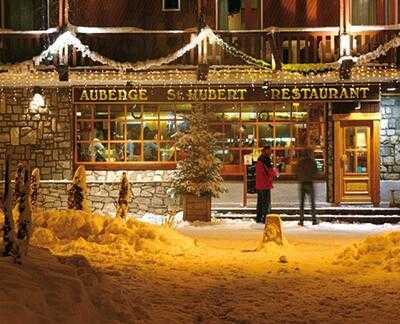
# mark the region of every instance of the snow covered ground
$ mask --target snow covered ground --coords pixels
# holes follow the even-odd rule
[[[148,224],[132,219],[124,221],[78,212],[49,211],[35,218],[36,227],[32,240],[33,245],[22,265],[18,265],[8,258],[0,258],[0,323],[397,323],[400,317],[400,225],[340,224],[323,223],[317,226],[307,223],[303,229],[294,222],[284,222],[284,230],[287,242],[283,247],[261,244],[263,226],[250,221],[216,221],[209,225],[180,223],[176,231],[165,226]],[[149,215],[142,220],[159,223],[162,219]]]

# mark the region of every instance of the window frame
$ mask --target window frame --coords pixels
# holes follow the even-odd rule
[[[136,119],[141,123],[141,137],[131,141],[141,144],[141,159],[137,161],[133,160],[129,161],[127,156],[128,126],[129,104],[118,102],[113,103],[88,103],[84,104],[74,103],[73,158],[75,166],[83,165],[91,170],[165,170],[175,169],[179,159],[179,153],[175,151],[174,161],[161,161],[161,148],[163,144],[174,146],[175,142],[174,138],[162,139],[162,132],[161,123],[166,121],[173,120],[176,131],[182,119],[181,115],[185,110],[179,110],[179,105],[192,103],[167,102],[159,103],[155,102],[137,103],[140,108],[140,117]],[[326,103],[319,102],[311,103],[304,102],[299,112],[308,111],[307,119],[295,119],[292,115],[294,110],[292,101],[269,102],[219,103],[201,103],[212,108],[217,114],[215,119],[209,121],[210,130],[219,128],[224,135],[220,137],[223,164],[222,175],[226,176],[242,174],[244,155],[250,153],[255,148],[260,148],[260,128],[269,125],[271,129],[273,158],[275,164],[280,162],[278,154],[288,150],[296,155],[290,160],[295,162],[297,152],[312,144],[309,133],[312,125],[314,130],[318,128],[321,139],[320,145],[314,145],[316,153],[323,157],[323,165],[324,171],[320,178],[325,180],[328,169],[328,154],[327,119]],[[108,106],[107,127],[108,139],[100,141],[105,143],[109,154],[111,146],[122,141],[111,138],[112,124],[116,119],[112,117],[111,110],[117,105],[123,108],[125,114],[124,123],[124,161],[79,161],[78,147],[79,143],[87,145],[93,141],[93,134],[86,139],[79,140],[80,136],[78,123],[91,123],[90,131],[94,131],[96,122],[104,119],[96,119],[96,106]],[[157,122],[157,140],[146,140],[143,134],[144,130],[143,125],[146,120]],[[144,161],[144,145],[151,142],[157,142],[157,161]],[[278,126],[287,126],[290,133],[291,142],[281,147],[278,143],[277,130]],[[249,126],[253,127],[255,145],[243,145],[244,137],[242,130]],[[306,134],[306,145],[299,145],[295,131],[296,125],[305,124]],[[145,106],[157,107],[157,119],[145,119]],[[280,111],[280,105],[286,106],[289,119],[281,119],[275,114]],[[163,106],[170,106],[173,111],[173,117],[162,117],[161,113]],[[91,111],[81,118],[77,113],[81,106],[89,106]],[[295,179],[295,174],[290,170],[282,173],[281,179]],[[315,119],[309,116],[311,109],[322,110]],[[226,113],[237,113],[232,120],[224,118]],[[234,163],[229,163],[229,159],[225,159],[231,151]],[[268,119],[260,119],[260,113],[268,113]],[[242,117],[247,113],[255,113],[257,117]],[[229,129],[235,130],[233,137],[227,136]],[[223,108],[232,104],[235,108],[231,111]],[[233,138],[233,142],[227,141]]]
[[[181,11],[181,0],[177,0],[178,2],[178,8],[173,9],[169,9],[165,7],[166,4],[166,0],[162,0],[162,11],[165,12],[177,12]]]

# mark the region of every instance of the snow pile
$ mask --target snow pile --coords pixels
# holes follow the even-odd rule
[[[65,254],[88,252],[97,252],[109,255],[117,255],[121,252],[131,256],[137,252],[154,253],[164,250],[172,250],[180,248],[189,248],[193,246],[193,240],[187,238],[166,226],[158,226],[144,223],[132,218],[126,220],[104,216],[96,215],[82,211],[76,210],[51,210],[38,215],[34,220],[35,228],[32,237],[32,244],[37,246],[50,248],[53,252]]]
[[[351,267],[358,266],[365,268],[377,268],[392,272],[400,272],[400,232],[393,232],[387,234],[369,237],[362,242],[345,249],[338,257],[335,263]]]

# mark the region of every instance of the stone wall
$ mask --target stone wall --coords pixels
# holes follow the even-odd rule
[[[148,212],[157,214],[164,215],[169,211],[177,208],[177,202],[169,197],[168,190],[170,184],[166,182],[144,182],[140,183],[135,183],[131,184],[131,199],[129,205],[129,213],[133,215],[141,215]],[[119,183],[88,182],[88,186],[89,192],[88,197],[92,211],[101,214],[115,215],[116,209],[114,205],[118,199],[119,187]],[[67,209],[67,187],[70,181],[43,181],[41,185],[39,197],[39,203],[42,208],[47,209]]]
[[[382,99],[380,108],[381,114],[380,146],[381,164],[381,180],[400,180],[400,98],[390,98],[384,97]]]
[[[169,210],[178,208],[178,203],[176,199],[171,198],[168,190],[170,187],[171,171],[166,171],[158,170],[156,171],[128,171],[127,173],[131,186],[131,199],[129,205],[129,213],[136,215],[140,215],[149,212],[162,215],[168,212]],[[115,215],[116,210],[115,205],[118,199],[120,182],[123,171],[87,171],[88,197],[92,211],[103,214]],[[67,208],[67,188],[71,181],[64,180],[62,181],[42,181],[40,189],[39,200],[41,206],[46,209],[63,209]]]
[[[31,107],[30,103],[33,96],[33,88],[16,88],[12,89],[4,89],[0,100],[0,158],[3,162],[6,153],[10,154],[13,161],[12,172],[16,167],[16,162],[29,162],[31,168],[39,167],[41,171],[41,178],[55,180],[70,179],[73,161],[72,152],[72,124],[73,113],[71,95],[71,89],[65,88],[61,89],[51,88],[42,89],[42,93],[45,99],[45,107]],[[3,178],[3,163],[0,163],[0,177]]]

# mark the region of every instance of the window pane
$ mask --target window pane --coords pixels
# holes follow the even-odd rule
[[[132,142],[134,141],[129,140],[126,145],[127,159],[129,161],[141,161],[141,154],[142,144],[137,142]]]
[[[367,135],[368,131],[367,128],[357,128],[356,141],[356,145],[357,149],[366,149],[367,147]]]
[[[314,124],[308,124],[308,131],[309,145],[314,146],[320,146],[324,145],[323,140],[323,136],[322,134],[323,128],[322,124],[316,123],[312,123]]]
[[[126,118],[128,121],[135,120],[137,121],[142,119],[143,115],[143,106],[141,105],[133,104],[135,105],[128,106],[127,109],[127,113]]]
[[[274,146],[273,130],[273,126],[270,124],[259,124],[259,146]]]
[[[125,120],[126,115],[125,114],[125,110],[124,106],[112,105],[110,108],[110,118],[112,119]]]
[[[128,121],[127,124],[127,139],[130,140],[141,140],[142,138],[142,123],[139,121]]]
[[[106,105],[96,105],[95,112],[95,119],[108,119],[108,106]]]
[[[325,173],[325,162],[324,155],[323,151],[319,151],[319,150],[314,152],[314,155],[317,166],[318,171],[322,174]]]
[[[164,9],[169,10],[178,10],[179,8],[179,4],[180,0],[163,0],[164,2]]]
[[[292,141],[290,129],[290,125],[277,125],[276,127],[275,125],[276,135],[276,147],[285,148],[285,147],[289,147]]]
[[[345,167],[345,172],[350,173],[356,173],[356,162],[355,153],[352,151],[348,151],[344,154],[346,154]]]
[[[125,138],[125,122],[117,121],[111,121],[111,140],[124,140]]]
[[[230,124],[225,124],[225,128],[226,140],[227,145],[231,147],[239,147],[240,139],[240,124],[228,123]]]
[[[175,148],[173,143],[171,142],[172,143],[167,142],[169,143],[161,143],[160,146],[160,160],[163,161],[170,162],[174,162],[175,160]]]
[[[125,143],[121,142],[122,143],[111,143],[110,146],[110,152],[109,161],[113,162],[121,162],[125,161]]]
[[[173,135],[177,132],[176,131],[175,121],[160,121],[160,140],[170,140],[172,136]]]
[[[107,143],[101,143],[98,139],[94,139],[90,145],[89,148],[91,159],[92,161],[99,162],[104,162],[107,160],[108,152],[107,148]]]
[[[255,144],[256,136],[256,125],[253,125],[245,124],[241,126],[240,130],[242,134],[242,145],[248,147],[248,146],[252,146]]]
[[[175,118],[174,106],[172,105],[162,105],[159,107],[160,111],[160,119],[166,120],[166,119],[170,120],[174,120]]]
[[[258,121],[264,122],[267,121],[273,121],[274,117],[274,107],[272,106],[263,106],[259,108],[258,119]]]
[[[224,157],[224,164],[240,164],[240,151],[238,150],[228,150],[226,155]]]
[[[275,106],[275,120],[280,121],[286,121],[290,120],[290,108],[288,103],[284,103]]]
[[[357,173],[367,173],[367,152],[365,151],[361,151],[363,152],[358,151],[357,154],[357,170],[356,168]]]
[[[144,140],[157,140],[158,134],[158,122],[156,121],[148,121],[143,123],[143,136]]]
[[[302,105],[298,103],[293,103],[292,106],[292,119],[295,121],[307,121],[309,117],[307,109]]]
[[[352,16],[352,24],[357,25],[372,25],[376,24],[376,0],[352,0],[352,12],[351,10]]]
[[[323,123],[325,120],[324,121],[325,104],[320,104],[317,103],[313,104],[308,104],[307,106],[309,118],[308,119],[309,122],[319,122]]]
[[[289,151],[288,149],[278,149],[280,150],[275,150],[275,158],[276,156],[275,162],[280,173],[291,173],[292,169],[291,171],[290,164],[291,160],[290,156]]]
[[[158,147],[157,143],[144,143],[144,161],[157,161],[158,159]]]
[[[104,140],[108,140],[108,121],[96,121],[95,124],[95,138],[99,139],[100,141]]]
[[[353,127],[346,127],[345,130],[345,142],[346,148],[350,149],[355,148],[355,142],[354,144],[355,134],[355,128]]]
[[[224,116],[224,120],[227,122],[238,121],[240,120],[240,105],[231,104],[227,104],[225,105],[221,105],[219,111],[223,111]]]
[[[89,162],[94,161],[94,157],[92,161],[92,157],[89,143],[79,143],[78,141],[77,146],[77,161],[80,162]]]
[[[294,125],[294,135],[295,141],[294,145],[297,147],[303,147],[307,146],[307,125],[305,124],[298,124]]]
[[[143,116],[144,119],[149,120],[157,120],[158,118],[158,107],[156,106],[148,105],[144,105]]]
[[[76,115],[78,119],[91,119],[92,117],[92,106],[88,105],[76,105]]]
[[[241,120],[244,121],[256,121],[257,119],[257,109],[258,107],[254,105],[245,105],[247,106],[242,106],[241,113]]]
[[[93,136],[93,126],[92,122],[82,121],[78,121],[77,124],[77,140],[85,141],[87,140],[91,140]]]

